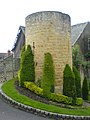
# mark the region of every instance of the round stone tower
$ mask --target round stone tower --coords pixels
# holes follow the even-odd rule
[[[55,92],[58,93],[62,93],[63,81],[63,72],[66,64],[69,64],[72,68],[72,57],[71,42],[70,38],[71,30],[71,23],[69,15],[61,13],[62,12],[50,11],[42,11],[44,12],[40,12],[34,13],[26,17],[25,22],[26,20],[26,45],[30,44],[34,53],[35,61],[35,67],[36,77],[36,81],[41,78],[42,74],[42,66],[44,62],[44,53],[48,53],[47,52],[51,53],[53,58],[55,69]]]

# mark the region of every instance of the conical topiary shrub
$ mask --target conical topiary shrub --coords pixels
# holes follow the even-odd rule
[[[25,81],[29,81],[34,82],[35,80],[35,74],[34,61],[34,56],[32,52],[31,47],[29,44],[25,50],[24,51],[24,47],[21,54],[20,66],[19,75],[19,80],[20,86],[23,86]]]
[[[80,98],[81,96],[81,79],[80,74],[76,67],[73,67],[73,71],[75,76],[75,80],[76,92],[76,96]]]
[[[54,87],[55,77],[55,73],[54,68],[53,61],[52,57],[50,53],[46,53],[44,57],[44,62],[43,69],[43,73],[42,77],[41,86],[42,87],[44,96],[47,97],[49,96],[51,92],[54,92]]]
[[[76,101],[76,91],[75,82],[75,78],[74,74],[71,69],[69,65],[67,63],[64,70],[63,79],[63,95],[65,95],[69,97],[72,97],[73,99],[72,104],[75,105]]]
[[[82,89],[82,97],[84,100],[88,100],[88,93],[89,95],[88,90],[88,85],[87,78],[85,77],[83,82]]]

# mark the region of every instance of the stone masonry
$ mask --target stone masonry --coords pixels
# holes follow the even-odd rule
[[[40,12],[34,13],[26,17],[26,34],[25,32],[26,40],[26,45],[30,44],[34,53],[35,59],[35,64],[36,80],[40,79],[40,78],[42,75],[42,68],[44,60],[44,53],[50,52],[52,55],[54,63],[55,69],[55,92],[58,93],[62,93],[63,85],[63,72],[66,64],[69,64],[72,68],[72,53],[70,40],[71,28],[71,23],[69,15],[61,13],[62,12],[48,11],[42,11],[44,12]]]
[[[13,58],[13,55],[11,55],[7,57],[0,61],[0,83],[11,79],[16,76],[17,76],[17,73],[19,69],[20,64],[20,60],[18,57],[17,59]]]

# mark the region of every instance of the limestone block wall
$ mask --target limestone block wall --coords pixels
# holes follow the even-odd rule
[[[72,68],[72,55],[70,39],[71,27],[71,23],[69,15],[61,13],[62,12],[48,11],[44,11],[42,12],[38,12],[30,15],[26,17],[25,22],[26,20],[26,35],[25,33],[26,39],[26,45],[30,44],[32,47],[34,53],[36,66],[35,65],[36,76],[36,80],[38,80],[42,75],[42,68],[44,60],[44,53],[50,52],[52,54],[55,68],[55,76],[56,74],[55,81],[55,92],[58,93],[62,93],[63,81],[63,72],[66,64],[69,64]]]
[[[16,76],[17,76],[18,71],[20,66],[20,60],[18,57],[17,59],[13,58],[13,55],[10,56],[6,58],[1,61],[0,62],[0,82],[5,82],[3,81],[9,80]]]

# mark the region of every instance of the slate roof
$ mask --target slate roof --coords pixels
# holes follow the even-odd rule
[[[71,26],[71,37],[72,47],[74,45],[80,36],[83,32],[85,28],[89,22],[84,22],[86,23],[82,23]],[[24,26],[20,26],[18,32],[17,36],[16,37],[16,38],[13,49],[12,48],[12,52],[16,47],[18,43],[21,32],[23,32],[24,36],[25,34],[25,27]]]
[[[72,47],[74,45],[82,33],[89,22],[84,22],[86,23],[82,23],[74,25],[71,27],[71,35]]]
[[[24,35],[25,33],[25,27],[24,26],[20,26],[19,29],[21,29],[23,33]]]
[[[15,40],[14,47],[13,46],[12,51],[15,50],[16,47],[18,43],[21,33],[23,32],[24,36],[25,34],[25,27],[24,26],[20,26]]]

